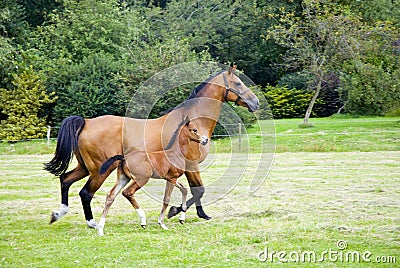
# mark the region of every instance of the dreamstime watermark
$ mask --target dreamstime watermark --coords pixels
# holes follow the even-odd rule
[[[260,262],[279,263],[316,263],[329,262],[352,263],[384,263],[395,264],[397,260],[396,256],[389,256],[385,255],[375,256],[371,251],[363,251],[349,250],[347,242],[343,240],[339,240],[336,244],[336,248],[332,249],[332,248],[321,252],[317,252],[313,250],[300,251],[277,251],[267,247],[258,253],[257,257]]]

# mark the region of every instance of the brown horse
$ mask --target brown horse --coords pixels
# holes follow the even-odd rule
[[[106,172],[115,161],[123,161],[119,168],[125,176],[117,178],[115,185],[108,194],[102,216],[98,225],[98,234],[102,236],[107,214],[119,191],[130,181],[125,179],[126,177],[133,181],[123,192],[124,197],[126,197],[137,211],[139,216],[142,227],[146,228],[146,221],[145,214],[134,197],[135,192],[146,184],[150,178],[161,179],[165,179],[167,183],[163,202],[163,206],[159,217],[158,222],[163,229],[167,229],[164,223],[164,219],[165,211],[168,206],[171,197],[173,186],[177,186],[180,190],[182,194],[183,211],[186,211],[186,202],[187,190],[185,186],[176,180],[183,175],[186,165],[186,160],[189,155],[189,146],[191,142],[196,142],[205,145],[208,143],[208,137],[200,135],[198,131],[187,117],[180,124],[171,139],[165,150],[148,153],[144,151],[133,151],[125,155],[117,155],[110,158],[104,162],[99,171],[100,175]],[[185,218],[180,218],[181,223]]]
[[[63,122],[59,131],[56,150],[53,159],[45,165],[45,169],[55,175],[60,176],[61,190],[61,207],[52,213],[51,223],[65,215],[68,211],[68,192],[71,185],[75,182],[89,175],[89,179],[80,192],[81,199],[87,225],[92,228],[96,228],[98,224],[94,221],[90,204],[94,195],[117,164],[112,165],[108,171],[100,176],[98,172],[102,163],[112,156],[126,154],[131,151],[142,150],[149,152],[162,150],[171,138],[171,133],[175,130],[183,115],[188,115],[191,121],[201,133],[205,133],[210,138],[220,115],[223,102],[234,102],[240,106],[247,107],[249,111],[254,112],[259,108],[259,101],[255,94],[234,74],[235,66],[232,66],[229,70],[220,72],[210,78],[195,89],[184,104],[177,107],[170,112],[156,119],[138,119],[114,116],[103,116],[91,119],[85,119],[75,116],[68,117]],[[205,146],[191,145],[189,149],[190,158],[195,160],[186,162],[185,172],[193,197],[187,201],[187,208],[196,203],[198,217],[209,219],[202,208],[200,200],[204,193],[204,187],[201,178],[198,165],[205,159],[209,151],[209,144]],[[66,172],[74,153],[78,163],[73,170]],[[182,211],[182,207],[171,207],[168,217],[173,216]],[[118,171],[117,175],[122,180],[125,175]]]

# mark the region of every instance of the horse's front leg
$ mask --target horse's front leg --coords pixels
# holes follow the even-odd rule
[[[171,197],[172,192],[175,184],[176,184],[176,178],[170,181],[166,181],[165,191],[163,200],[163,204],[161,212],[159,217],[158,220],[159,225],[165,230],[169,230],[168,229],[164,223],[164,220],[165,212],[169,204]]]
[[[186,204],[188,208],[194,204],[195,202],[198,217],[208,220],[212,218],[205,213],[201,204],[201,199],[204,193],[205,189],[203,185],[199,171],[186,171],[185,174],[189,183],[191,192],[193,196],[192,198],[188,200]],[[168,218],[170,218],[174,216],[183,211],[183,210],[182,206],[178,207],[172,206],[168,214]],[[196,170],[192,168],[188,170]]]

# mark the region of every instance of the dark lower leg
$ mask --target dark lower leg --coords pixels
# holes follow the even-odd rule
[[[187,209],[194,204],[196,204],[197,215],[201,218],[208,220],[211,219],[204,211],[201,204],[201,199],[203,195],[205,190],[204,186],[200,186],[196,187],[190,187],[193,197],[187,201],[186,206],[187,204]],[[178,207],[172,206],[168,214],[168,218],[170,218],[174,216],[183,211],[182,206]]]
[[[191,187],[191,191],[193,196],[189,201],[188,199],[187,205],[188,207],[194,204],[195,202],[198,217],[208,220],[212,218],[210,217],[205,213],[201,204],[201,199],[203,195],[205,190],[204,186],[199,186],[197,187]]]
[[[78,164],[78,166],[74,169],[60,176],[61,196],[61,203],[67,206],[68,206],[68,195],[70,186],[75,182],[80,180],[88,175],[88,173],[87,169],[80,164]]]
[[[93,197],[93,195],[88,189],[89,185],[91,180],[88,180],[88,181],[82,189],[79,194],[80,195],[83,208],[86,220],[89,221],[93,219],[93,216],[90,203]]]

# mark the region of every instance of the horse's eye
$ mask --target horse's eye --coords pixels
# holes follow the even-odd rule
[[[191,130],[195,133],[197,133],[199,131],[196,129]]]

